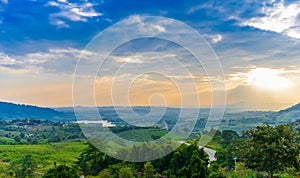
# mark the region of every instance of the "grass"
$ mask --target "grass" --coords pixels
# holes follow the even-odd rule
[[[37,175],[41,175],[47,171],[51,167],[53,167],[55,161],[58,165],[63,164],[72,165],[77,159],[82,152],[86,147],[83,141],[78,142],[63,142],[47,144],[27,145],[0,145],[0,166],[2,170],[1,172],[5,171],[9,171],[11,165],[15,162],[21,162],[23,158],[27,155],[31,155],[35,159],[38,164],[38,166],[35,172]]]
[[[138,142],[145,142],[154,140],[162,137],[168,133],[168,131],[159,129],[134,129],[132,130],[128,130],[123,132],[117,133],[118,136],[127,140]]]
[[[132,129],[134,130],[130,130],[118,133],[118,136],[125,139],[138,142],[144,142],[153,140],[153,136],[157,137],[161,137],[165,135],[167,132],[166,130],[154,129]]]

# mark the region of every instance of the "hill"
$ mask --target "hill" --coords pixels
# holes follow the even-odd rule
[[[288,112],[296,111],[300,111],[300,103],[297,104],[292,106],[286,109],[282,110],[281,109],[278,113],[280,114]]]
[[[53,109],[49,108],[40,107],[28,105],[10,103],[6,102],[0,102],[0,119],[7,120],[13,120],[26,118],[31,119],[35,119],[48,120],[55,121],[72,120],[71,116],[65,113],[57,111]]]
[[[222,130],[234,130],[241,134],[242,130],[247,130],[256,126],[259,125],[266,123],[270,125],[275,125],[291,123],[300,120],[300,103],[279,111],[278,112],[266,111],[253,111],[241,112],[229,113],[225,113],[221,125],[219,129]]]
[[[282,110],[281,110],[278,112],[273,114],[273,116],[278,122],[283,124],[284,123],[298,121],[296,120],[300,119],[300,103],[297,104],[292,106],[286,109]]]

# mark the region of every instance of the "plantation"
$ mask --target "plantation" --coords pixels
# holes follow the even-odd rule
[[[62,164],[71,165],[75,162],[81,153],[87,146],[84,141],[72,142],[65,142],[45,144],[27,145],[0,145],[0,177],[10,177],[8,176],[14,177],[18,171],[22,171],[22,170],[27,163],[23,161],[25,161],[26,156],[31,156],[29,163],[35,165],[35,168],[32,168],[33,176],[36,177],[41,177],[49,168],[53,167],[54,163],[58,165]]]

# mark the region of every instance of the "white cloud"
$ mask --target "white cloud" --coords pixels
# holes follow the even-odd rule
[[[166,32],[166,28],[165,27],[166,23],[170,23],[170,22],[166,20],[165,22],[164,20],[158,21],[154,21],[151,23],[147,22],[146,24],[141,17],[142,16],[137,15],[133,15],[129,17],[128,18],[128,22],[127,20],[128,27],[131,27],[132,24],[137,24],[138,26],[138,28],[133,30],[137,30],[143,33],[147,33],[152,35],[156,35],[157,34]]]
[[[127,63],[142,63],[142,61],[137,58],[125,57],[123,57],[118,60],[117,61],[117,62],[121,62],[124,63],[122,62]]]
[[[249,86],[250,85],[263,89],[265,89],[273,91],[284,90],[292,88],[294,85],[294,83],[288,78],[281,75],[287,72],[282,70],[278,70],[267,68],[254,68],[256,69],[252,69],[248,74],[247,82]]]
[[[221,40],[222,42],[223,36],[221,34],[217,34],[209,35],[205,34],[207,35],[203,35],[208,38],[208,40],[215,44],[216,43],[220,42]]]
[[[36,74],[40,72],[40,69],[37,67],[31,66],[26,68],[18,69],[10,68],[6,67],[2,67],[0,64],[0,72],[3,73],[18,75],[20,75],[28,73],[34,73]]]
[[[261,89],[274,91],[285,90],[295,87],[298,83],[296,79],[300,77],[300,68],[286,69],[277,69],[261,67],[255,67],[247,71],[243,72],[239,72],[231,74],[228,75],[226,83],[232,87],[229,88],[234,88],[240,86],[252,86]]]
[[[61,49],[57,49],[53,48],[48,50],[47,52],[42,52],[30,53],[23,55],[15,55],[9,56],[6,54],[0,52],[0,67],[1,71],[5,73],[16,74],[21,74],[34,72],[35,73],[41,72],[60,73],[73,73],[75,68],[76,63],[80,55],[81,51],[77,49],[71,48]]]
[[[265,15],[261,17],[256,17],[249,19],[248,19],[241,23],[241,25],[254,27],[260,29],[268,31],[274,31],[272,32],[282,33],[290,37],[300,39],[300,31],[296,29],[300,29],[300,23],[298,19],[296,18],[299,16],[300,12],[300,1],[297,1],[288,5],[285,5],[284,1],[282,0],[281,1],[277,3],[273,3],[272,6],[264,6],[261,13]]]
[[[59,27],[60,28],[69,28],[70,26],[65,22],[59,19],[53,19],[51,22],[51,24]]]
[[[287,36],[298,39],[300,39],[300,24],[298,27],[289,29],[286,31]]]
[[[138,53],[129,55],[121,56],[110,56],[110,58],[115,59],[113,60],[119,63],[132,63],[141,64],[145,62],[149,63],[148,64],[152,62],[150,61],[155,61],[157,62],[159,60],[161,62],[165,60],[167,61],[168,59],[176,57],[176,54],[168,54],[162,53],[149,52],[145,53]]]
[[[70,26],[65,22],[62,20],[67,19],[72,21],[76,21],[87,22],[88,18],[102,16],[102,13],[100,13],[96,12],[94,8],[94,4],[87,2],[87,1],[83,3],[70,3],[66,0],[58,0],[57,2],[55,1],[51,1],[47,3],[48,6],[52,6],[60,8],[60,12],[54,13],[50,15],[50,23],[57,26],[66,28]]]
[[[156,25],[152,25],[152,27],[156,29],[160,32],[165,32],[166,31],[164,27],[162,26]]]
[[[0,52],[0,65],[11,65],[19,63],[18,62],[18,60],[17,62],[14,58],[10,57],[6,54],[2,52]]]

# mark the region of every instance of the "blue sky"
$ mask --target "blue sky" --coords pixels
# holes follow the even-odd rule
[[[88,0],[80,1],[58,0],[49,1],[37,0],[0,0],[0,82],[2,83],[0,100],[47,106],[63,106],[72,105],[72,75],[81,52],[96,34],[120,21],[133,17],[141,17],[145,15],[161,16],[178,20],[188,24],[202,34],[211,45],[223,66],[229,104],[244,102],[253,104],[264,109],[278,109],[300,102],[300,97],[297,91],[300,85],[300,2],[288,0],[271,0],[267,1],[251,0],[204,1],[194,0],[189,1],[177,0],[139,0],[123,1],[109,0],[96,1]],[[129,55],[129,51],[134,51],[134,45],[129,44],[120,49],[116,56]],[[209,105],[209,92],[204,89],[199,91],[205,105]],[[150,41],[145,40],[139,44],[145,50],[149,50]],[[147,105],[142,101],[136,101],[135,105]],[[112,105],[108,101],[102,105]],[[160,63],[168,63],[168,59]],[[152,52],[155,45],[151,45]]]

